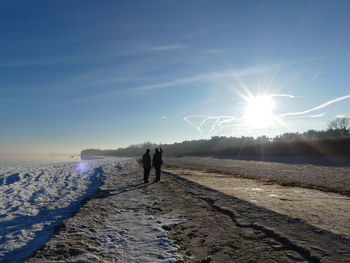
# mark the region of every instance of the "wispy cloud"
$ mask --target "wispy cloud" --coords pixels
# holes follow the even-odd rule
[[[164,115],[159,118],[161,119],[167,119],[167,116]]]
[[[242,69],[231,69],[224,71],[209,72],[209,73],[190,76],[191,77],[180,78],[170,81],[138,86],[120,90],[116,90],[83,97],[80,97],[79,100],[93,98],[97,98],[110,96],[128,93],[160,89],[169,88],[179,85],[187,84],[192,83],[197,83],[205,81],[220,79],[227,77],[239,77],[260,74],[274,69],[273,65],[269,65],[267,66],[257,67],[253,67]]]
[[[336,115],[336,118],[347,118],[347,115],[345,114],[340,114]]]
[[[114,57],[131,56],[137,55],[149,52],[156,51],[162,51],[180,49],[184,49],[189,48],[181,44],[170,44],[172,45],[156,46],[147,48],[138,46],[119,47],[115,50],[110,50],[99,52],[92,52],[84,54],[78,55],[72,55],[50,56],[42,56],[20,59],[22,60],[18,60],[0,61],[0,68],[9,67],[35,66],[45,65],[58,64],[69,64],[80,63],[86,61],[102,59],[109,59]],[[109,47],[105,49],[111,49]]]
[[[182,84],[212,80],[220,78],[229,77],[240,76],[238,77],[253,75],[273,70],[273,66],[264,66],[262,67],[254,67],[237,70],[231,69],[226,71],[222,71],[212,72],[205,74],[200,74],[189,77],[177,79],[172,81],[159,83],[148,85],[141,86],[124,90],[125,91],[140,91],[147,90],[164,88]]]
[[[270,94],[267,96],[274,97],[282,97],[295,98],[295,96],[290,94]]]
[[[322,117],[326,115],[326,113],[321,113],[319,114],[307,115],[307,117],[314,118],[318,118]]]
[[[156,46],[149,48],[149,50],[154,51],[162,51],[178,49],[185,49],[188,47],[181,44],[172,44],[170,45]]]
[[[191,83],[198,83],[206,81],[223,80],[226,78],[230,78],[232,77],[239,80],[242,76],[251,76],[265,73],[270,72],[274,72],[281,65],[277,64],[270,64],[268,65],[257,66],[242,68],[233,68],[225,70],[219,71],[209,72],[201,74],[194,75],[186,77],[182,77],[167,81],[163,82],[154,82],[150,84],[131,87],[130,86],[124,89],[117,89],[101,92],[97,94],[91,95],[86,96],[73,99],[73,101],[91,99],[128,93],[134,92],[138,92],[168,88]],[[120,84],[120,78],[113,77],[108,79],[104,78],[99,80],[94,79],[85,84],[90,86],[93,85],[99,85],[103,83],[110,85],[116,84]],[[311,60],[303,60],[290,62],[285,64],[291,65],[302,64]],[[180,43],[175,45],[163,46],[158,48],[165,50],[165,48],[176,47],[182,46]],[[135,76],[133,73],[131,78],[130,76],[130,81],[135,81]],[[123,77],[123,82],[128,83],[128,77]],[[287,97],[291,97],[293,95],[282,95]],[[275,94],[271,95],[275,97]],[[277,96],[281,96],[280,94]]]

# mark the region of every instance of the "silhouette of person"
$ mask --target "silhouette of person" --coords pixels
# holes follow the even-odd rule
[[[142,162],[144,171],[144,183],[148,183],[149,182],[148,180],[150,172],[151,166],[151,162],[150,151],[151,150],[147,149],[142,158]]]
[[[161,150],[158,150],[158,148],[156,148],[153,157],[153,166],[155,167],[156,175],[156,181],[160,181],[161,171],[161,166],[163,162],[162,159],[162,154],[163,152],[161,148],[159,148]]]

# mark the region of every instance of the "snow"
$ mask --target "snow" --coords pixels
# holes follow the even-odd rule
[[[26,162],[22,165],[18,164],[11,166],[4,166],[0,168],[0,261],[6,261],[17,262],[27,257],[45,241],[46,241],[53,232],[53,228],[77,210],[82,199],[96,190],[99,185],[101,170],[97,168],[104,164],[111,162],[113,160],[93,160],[89,161],[65,162],[39,165]]]
[[[182,261],[182,257],[178,252],[178,246],[167,238],[169,227],[173,225],[183,223],[184,219],[177,214],[163,214],[156,205],[162,201],[158,198],[146,193],[147,186],[143,182],[142,174],[134,160],[121,162],[118,167],[112,164],[102,166],[105,176],[104,182],[99,193],[104,193],[106,196],[93,198],[85,204],[75,216],[64,222],[64,231],[60,232],[47,242],[42,250],[34,258],[30,258],[28,262],[95,262],[157,262],[161,263]],[[77,251],[72,253],[69,249],[70,247]],[[60,255],[55,251],[60,251]]]
[[[146,210],[136,212],[129,210],[119,210],[116,214],[112,215],[103,223],[103,230],[93,234],[97,241],[101,244],[102,250],[101,254],[107,254],[109,259],[119,260],[122,262],[175,262],[182,259],[177,253],[178,248],[172,241],[167,238],[167,232],[161,227],[165,225],[170,225],[183,222],[182,218],[170,218],[159,215],[156,217],[146,215]]]
[[[135,161],[128,159],[110,159],[69,162],[41,165],[28,163],[0,168],[0,262],[20,262],[25,260],[36,250],[49,240],[55,227],[65,220],[73,220],[76,216],[72,217],[73,213],[77,211],[81,202],[85,197],[93,194],[101,184],[102,180],[107,182],[101,190],[108,191],[115,195],[116,206],[108,213],[102,216],[104,222],[97,228],[80,228],[78,218],[74,221],[77,228],[77,234],[94,241],[97,247],[92,249],[96,252],[87,251],[78,255],[71,262],[102,261],[139,262],[175,262],[183,258],[177,253],[178,247],[166,237],[168,232],[162,227],[182,223],[183,219],[179,216],[162,214],[151,208],[158,199],[146,194],[140,189],[129,186],[139,184],[142,179],[134,170],[134,176],[128,176],[132,169],[130,164]],[[108,177],[108,175],[113,174],[114,185],[108,185]],[[56,242],[54,237],[47,243]],[[97,216],[91,210],[91,217]]]
[[[109,258],[122,262],[177,262],[183,258],[177,254],[178,247],[172,241],[167,238],[167,231],[162,227],[183,223],[184,219],[177,215],[162,214],[156,211],[153,206],[161,201],[157,198],[143,193],[143,186],[139,183],[144,179],[140,176],[136,177],[131,175],[132,166],[128,163],[130,166],[123,167],[124,173],[119,174],[118,183],[121,188],[109,188],[108,183],[108,177],[107,181],[101,189],[106,191],[110,191],[115,201],[120,204],[103,222],[103,230],[95,234],[97,241],[104,245],[103,246],[106,254],[110,255]],[[107,174],[113,174],[113,171],[109,171],[106,166]],[[117,255],[113,256],[111,255],[117,251]]]

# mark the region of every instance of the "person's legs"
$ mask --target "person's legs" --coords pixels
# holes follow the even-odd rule
[[[150,173],[150,169],[146,168],[144,170],[144,183],[148,183],[149,173]]]
[[[157,167],[159,166],[155,167],[156,173],[156,181],[160,181],[161,169],[160,165],[159,167]]]
[[[147,184],[149,181],[150,169],[151,168],[147,169],[147,179],[146,177],[147,181],[146,179]]]

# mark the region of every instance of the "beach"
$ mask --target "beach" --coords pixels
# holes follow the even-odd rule
[[[222,0],[172,1],[157,0],[129,1],[56,0],[22,1],[0,0],[1,49],[0,78],[0,263],[305,263],[350,263],[350,33],[350,0],[292,1],[271,0],[243,1]]]
[[[155,176],[151,173],[151,183],[143,185],[143,170],[135,160],[128,160],[121,170],[103,168],[103,181],[96,193],[85,200],[77,213],[57,227],[53,236],[26,261],[29,262],[200,262],[349,262],[350,254],[349,237],[311,224],[303,219],[280,213],[246,200],[241,196],[237,197],[197,183],[189,170],[185,176],[174,168],[164,170],[160,182],[154,183]]]
[[[280,162],[272,162],[249,160],[236,160],[228,158],[194,157],[172,157],[166,158],[166,162],[168,165],[172,165],[184,168],[204,170],[207,171],[235,175],[242,178],[246,178],[270,181],[283,185],[298,186],[342,193],[346,195],[350,195],[350,166],[332,166],[305,164],[291,164]]]

